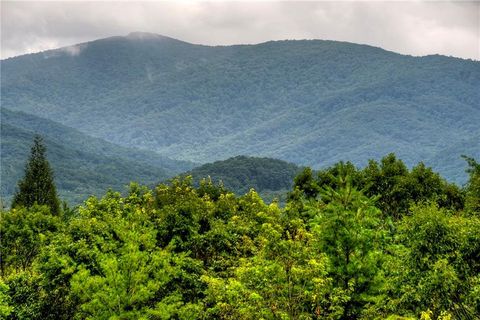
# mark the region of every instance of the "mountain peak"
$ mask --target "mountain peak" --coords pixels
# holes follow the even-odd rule
[[[467,153],[477,159],[480,116],[479,102],[480,63],[450,58],[420,58],[396,54],[367,46],[341,42],[318,40],[271,42],[255,45],[219,46],[199,46],[151,33],[135,32],[129,35],[111,37],[54,52],[13,59],[1,65],[2,108],[36,114],[114,143],[130,147],[148,149],[174,158],[204,163],[240,154],[269,156],[319,168],[347,159],[358,165],[363,165],[373,158],[379,158],[392,150],[410,166],[422,160],[452,180],[461,181],[465,162],[458,155]],[[77,59],[65,57],[64,51]]]
[[[137,31],[129,33],[126,37],[127,39],[134,40],[169,40],[180,41],[180,40],[154,33],[146,32],[142,32]]]

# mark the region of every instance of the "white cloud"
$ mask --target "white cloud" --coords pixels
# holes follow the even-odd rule
[[[177,2],[43,2],[1,2],[2,28],[2,58],[32,52],[66,46],[113,35],[125,35],[133,31],[141,31],[158,33],[190,42],[211,45],[223,44],[256,43],[272,40],[289,39],[326,39],[346,41],[373,45],[401,53],[414,55],[441,54],[480,60],[480,2],[435,2],[416,1],[400,2],[372,1],[302,2],[251,1]]]
[[[64,47],[61,50],[71,56],[78,56],[87,46],[87,44],[78,44],[76,45]]]

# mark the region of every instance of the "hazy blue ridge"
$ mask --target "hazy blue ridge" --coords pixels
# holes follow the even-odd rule
[[[113,37],[66,48],[2,60],[2,106],[47,118],[116,144],[154,151],[171,158],[205,163],[225,159],[240,154],[252,156],[277,158],[298,164],[321,168],[341,160],[349,160],[362,167],[371,158],[378,159],[393,151],[410,166],[423,161],[450,180],[462,183],[466,180],[465,164],[459,155],[466,154],[480,159],[480,62],[442,56],[415,57],[402,55],[369,46],[342,42],[317,40],[268,42],[256,45],[218,46],[214,47],[195,45],[169,38],[150,34],[135,33],[125,37]]]
[[[101,195],[109,188],[122,192],[131,180],[152,185],[160,179],[165,179],[193,167],[192,163],[181,161],[175,161],[151,152],[126,148],[109,143],[100,139],[90,137],[76,130],[51,121],[22,113],[10,111],[2,107],[1,114],[1,197],[8,200],[15,191],[17,182],[23,175],[25,166],[30,150],[34,134],[38,133],[44,137],[47,148],[47,155],[55,174],[55,181],[61,197],[73,204],[80,202],[90,195]]]
[[[183,174],[183,176],[192,176],[194,185],[198,186],[201,179],[210,178],[215,184],[222,183],[225,188],[239,195],[247,193],[253,188],[267,201],[273,200],[276,196],[280,201],[284,199],[287,192],[292,189],[294,177],[300,172],[301,168],[297,165],[276,159],[241,156],[236,156],[226,160],[205,164],[195,168]]]

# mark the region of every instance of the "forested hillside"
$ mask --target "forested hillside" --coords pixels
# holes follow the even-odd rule
[[[286,193],[291,189],[294,177],[298,174],[301,168],[293,164],[276,159],[238,156],[222,161],[218,161],[197,167],[185,173],[184,176],[192,176],[194,185],[199,186],[201,180],[210,178],[213,184],[221,184],[227,189],[238,195],[242,195],[248,193],[251,189],[255,189],[262,197],[265,201],[269,203],[275,198],[279,200],[284,200]]]
[[[48,151],[48,157],[54,169],[56,182],[61,196],[71,204],[78,204],[91,195],[102,195],[108,187],[117,190],[124,190],[131,180],[137,181],[151,185],[193,167],[193,163],[172,160],[151,152],[123,147],[112,144],[100,139],[90,137],[76,130],[42,118],[18,112],[12,112],[2,106],[1,115],[1,197],[5,200],[9,200],[12,195],[23,172],[29,149],[32,143],[34,134],[42,134],[45,139]]]
[[[48,206],[17,207],[1,213],[0,230],[2,237],[0,244],[0,317],[7,319],[177,319],[358,319],[421,320],[477,319],[480,312],[480,164],[472,158],[464,158],[470,181],[463,189],[451,184],[421,162],[410,169],[392,153],[377,162],[372,160],[365,168],[357,168],[351,163],[341,162],[316,173],[307,167],[296,177],[284,210],[275,203],[267,205],[253,189],[243,196],[237,196],[208,181],[195,188],[190,178],[179,178],[151,189],[132,184],[127,195],[109,191],[102,198],[92,197],[76,210],[66,208],[54,215]],[[231,161],[245,161],[241,157]]]
[[[480,62],[441,56],[414,57],[401,55],[374,47],[334,41],[278,41],[252,45],[224,46],[212,47],[192,44],[153,34],[133,33],[127,36],[103,39],[66,48],[3,60],[1,79],[2,106],[47,118],[117,144],[156,151],[172,158],[196,161],[202,163],[225,159],[239,154],[271,157],[320,168],[348,158],[358,165],[365,165],[368,159],[377,159],[389,152],[394,152],[410,166],[420,161],[432,166],[452,181],[466,182],[461,153],[479,157],[480,117]]]

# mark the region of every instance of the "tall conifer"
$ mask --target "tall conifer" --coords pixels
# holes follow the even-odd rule
[[[41,136],[37,135],[34,138],[33,144],[28,162],[26,165],[24,178],[18,182],[18,190],[15,195],[12,203],[12,207],[21,206],[29,207],[35,204],[46,205],[51,209],[52,214],[59,214],[59,202],[53,178],[53,172],[46,158],[46,149]]]
[[[469,167],[466,171],[470,177],[468,182],[466,186],[466,192],[465,207],[468,212],[480,214],[480,163],[473,158],[463,155],[462,156],[468,163]]]

